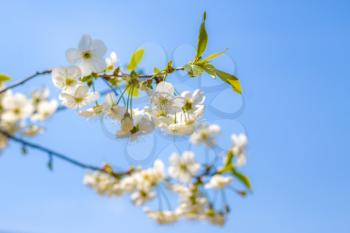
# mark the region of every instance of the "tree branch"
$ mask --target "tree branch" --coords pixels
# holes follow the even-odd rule
[[[128,174],[133,171],[130,170],[125,172],[116,172],[102,168],[87,164],[71,158],[63,154],[50,149],[45,147],[38,144],[33,143],[17,137],[7,132],[2,129],[0,129],[0,133],[4,135],[9,139],[17,143],[45,153],[51,158],[54,157],[71,164],[81,168],[96,171],[104,172],[116,177],[119,177]]]
[[[49,74],[51,73],[51,70],[44,70],[46,71],[37,72],[34,74],[8,87],[0,91],[0,95],[1,94],[5,92],[18,86],[22,85],[38,76]]]

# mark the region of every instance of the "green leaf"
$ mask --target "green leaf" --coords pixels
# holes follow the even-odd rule
[[[212,77],[215,78],[217,74],[216,75],[216,70],[214,66],[208,63],[203,63],[199,64],[200,67]]]
[[[235,177],[246,186],[246,189],[247,187],[250,191],[252,188],[249,178],[240,172],[235,169],[231,169],[233,170],[231,172],[234,177]]]
[[[227,50],[226,48],[224,51],[212,54],[208,56],[201,61],[205,62],[208,62],[224,54]]]
[[[205,25],[206,17],[206,12],[204,12],[202,22],[200,28],[198,39],[197,49],[196,54],[196,58],[199,59],[202,55],[206,49],[208,40],[208,35],[206,31]]]
[[[7,75],[3,74],[0,74],[0,84],[4,83],[11,80],[12,78]]]
[[[197,77],[201,75],[203,75],[201,74],[205,71],[201,66],[194,64],[190,64],[192,63],[184,65],[184,69],[189,75],[189,76],[193,77]]]
[[[231,85],[232,89],[239,94],[242,94],[242,90],[241,87],[240,82],[237,77],[236,77],[233,75],[220,70],[217,70],[216,68],[216,73],[218,77],[222,79],[224,81]]]
[[[129,63],[127,67],[128,69],[128,70],[132,71],[135,70],[141,61],[144,55],[144,49],[137,49],[133,54]]]

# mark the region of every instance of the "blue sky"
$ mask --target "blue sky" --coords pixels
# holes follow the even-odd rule
[[[110,50],[115,50],[122,61],[127,61],[133,50],[143,45],[150,51],[144,66],[165,62],[165,57],[173,58],[179,63],[191,55],[191,49],[195,44],[202,13],[206,9],[209,38],[208,52],[215,52],[229,47],[227,55],[218,65],[227,70],[234,71],[240,77],[245,95],[242,99],[226,91],[212,106],[224,109],[232,119],[222,119],[210,110],[207,120],[221,123],[225,130],[223,138],[228,144],[227,131],[244,129],[250,138],[248,166],[243,169],[251,178],[254,188],[254,194],[243,200],[234,196],[230,197],[233,210],[227,225],[222,229],[203,223],[183,222],[170,227],[160,227],[144,216],[141,210],[132,206],[126,198],[116,199],[101,198],[81,184],[84,171],[57,161],[54,172],[47,171],[45,156],[32,152],[26,157],[21,156],[19,147],[13,144],[0,156],[0,230],[29,233],[89,232],[218,232],[321,233],[332,232],[343,233],[350,232],[350,179],[348,139],[350,135],[349,112],[349,80],[350,2],[338,0],[235,1],[60,1],[4,1],[0,2],[0,72],[9,74],[18,80],[36,71],[66,64],[64,53],[67,48],[76,46],[81,34],[88,33],[105,41]],[[107,161],[122,167],[132,163],[122,154],[126,144],[107,137],[99,122],[88,122],[80,118],[75,112],[67,111],[56,116],[46,124],[47,133],[33,140],[84,161],[97,164]],[[50,77],[46,76],[18,89],[28,93],[37,86],[48,85],[53,91],[53,96],[57,95],[50,82]],[[192,81],[184,84],[194,87],[198,85]]]

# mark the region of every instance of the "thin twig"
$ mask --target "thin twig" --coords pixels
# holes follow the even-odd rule
[[[0,93],[1,94],[5,92],[18,86],[22,85],[27,82],[33,79],[38,76],[49,74],[51,73],[51,70],[47,70],[40,72],[36,72],[36,73],[18,82],[12,85],[7,87],[7,88],[1,90]]]
[[[70,158],[70,157],[63,154],[55,151],[51,149],[45,147],[38,144],[33,143],[17,137],[7,132],[2,129],[0,129],[0,133],[4,135],[9,139],[15,142],[39,151],[46,153],[49,157],[51,159],[54,157],[71,164],[81,168],[96,171],[104,172],[113,176],[118,177],[128,174],[131,172],[130,170],[125,172],[121,172],[107,171],[102,168],[84,163],[74,159]]]

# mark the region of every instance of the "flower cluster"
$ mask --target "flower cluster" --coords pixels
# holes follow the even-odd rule
[[[122,174],[113,173],[112,169],[108,164],[103,171],[97,171],[87,174],[84,179],[84,183],[96,190],[97,194],[113,197],[129,194],[132,201],[135,205],[139,206],[147,204],[151,204],[154,199],[158,199],[159,204],[157,209],[153,210],[149,207],[144,207],[145,214],[160,224],[170,224],[182,219],[206,220],[213,224],[219,225],[223,225],[229,212],[229,206],[226,199],[221,200],[221,209],[215,199],[211,199],[212,194],[216,195],[219,191],[223,196],[227,190],[236,192],[244,196],[246,191],[240,191],[234,188],[235,180],[243,183],[249,191],[250,186],[243,174],[238,172],[237,167],[242,165],[240,161],[246,154],[241,151],[245,151],[247,143],[246,138],[244,134],[232,136],[233,145],[223,157],[221,164],[205,164],[201,165],[196,159],[195,154],[191,151],[184,151],[181,155],[177,153],[173,153],[169,159],[169,165],[166,170],[164,163],[160,160],[155,161],[153,167],[145,169],[139,168],[133,168]],[[216,133],[220,128],[216,125],[206,125],[208,129],[217,129],[212,133],[208,133],[207,139],[202,139],[201,143],[211,146]],[[177,207],[172,209],[167,195],[171,193],[175,194],[178,198]],[[200,128],[191,135],[195,137],[202,132],[204,128]],[[164,199],[168,202],[165,210],[161,204]],[[237,138],[242,139],[237,142]],[[246,140],[242,143],[243,138]]]
[[[200,123],[204,113],[205,103],[204,93],[200,90],[178,92],[172,83],[167,80],[168,75],[177,70],[187,70],[182,67],[173,67],[170,61],[164,71],[156,68],[153,74],[149,75],[139,74],[135,70],[143,55],[144,50],[137,50],[132,57],[125,71],[117,63],[117,55],[113,51],[109,57],[105,57],[107,50],[105,44],[100,40],[95,40],[85,34],[81,39],[77,48],[67,50],[66,54],[70,67],[58,67],[52,70],[52,78],[54,85],[61,90],[60,97],[62,104],[71,109],[77,109],[80,115],[87,118],[107,117],[118,124],[119,128],[115,134],[116,138],[127,138],[134,140],[142,135],[147,134],[159,129],[166,134],[176,136],[188,136],[189,142],[194,145],[205,145],[206,150],[210,150],[216,147],[216,137],[220,132],[220,127],[215,124]],[[219,210],[215,202],[209,198],[209,191],[224,193],[225,189],[234,190],[243,196],[246,191],[239,191],[231,186],[234,178],[243,183],[248,191],[250,188],[249,179],[236,169],[245,164],[245,149],[247,142],[246,135],[232,135],[233,145],[222,159],[223,163],[219,165],[214,162],[202,164],[197,160],[194,151],[185,151],[181,154],[173,153],[169,158],[168,170],[162,161],[156,160],[153,167],[145,169],[139,168],[133,168],[123,173],[117,173],[108,165],[101,170],[89,173],[85,176],[84,183],[95,189],[98,194],[108,196],[118,196],[129,193],[133,203],[139,207],[156,199],[161,202],[165,197],[167,201],[166,192],[175,193],[178,197],[177,208],[164,210],[160,207],[156,211],[145,207],[145,213],[160,224],[173,223],[182,218],[206,220],[214,224],[223,225],[230,208],[226,200],[222,200],[222,206]],[[142,91],[147,98],[148,104],[140,108],[134,106],[134,99],[138,97]],[[99,80],[104,83],[109,91],[104,92],[96,90],[96,84]]]
[[[169,134],[176,135],[189,135],[194,131],[195,125],[199,118],[203,115],[205,98],[203,94],[199,89],[192,92],[186,91],[178,94],[172,84],[156,76],[143,80],[133,72],[129,74],[123,73],[120,67],[117,67],[115,63],[117,60],[115,52],[112,52],[110,57],[104,58],[106,51],[106,47],[102,41],[98,40],[93,40],[90,36],[86,35],[81,38],[78,49],[69,49],[67,52],[67,59],[72,66],[66,67],[58,67],[52,70],[52,79],[55,86],[61,89],[60,99],[65,106],[72,109],[79,109],[80,116],[89,117],[94,117],[107,116],[119,123],[120,128],[116,133],[116,137],[129,137],[133,139],[140,135],[150,133],[157,127]],[[141,108],[133,108],[133,100],[141,90],[148,95],[150,102],[149,106]],[[94,86],[96,79],[103,79],[111,90],[101,102],[101,94],[95,90]],[[124,85],[124,90],[119,92],[120,87]]]
[[[58,106],[58,102],[55,100],[49,100],[49,90],[45,88],[36,90],[28,97],[21,93],[14,93],[10,90],[0,94],[0,128],[10,134],[14,134],[18,132],[24,136],[32,137],[38,134],[43,132],[44,128],[39,123],[44,121],[51,117],[55,112]],[[6,135],[0,134],[0,149],[3,149],[7,146],[8,138]]]

